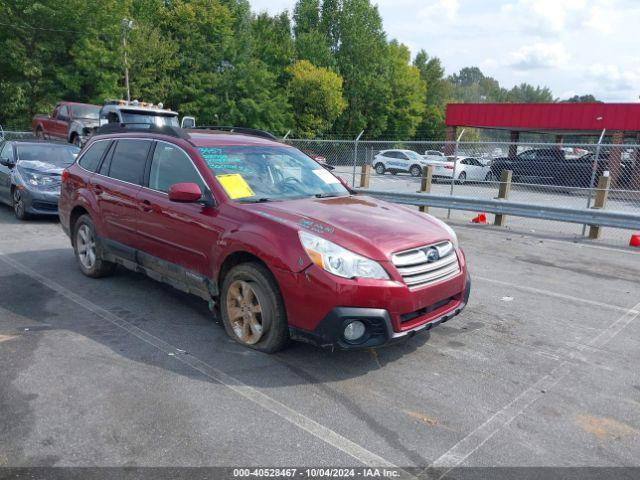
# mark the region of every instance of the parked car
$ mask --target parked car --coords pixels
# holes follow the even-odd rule
[[[326,169],[330,171],[334,170],[336,168],[328,163],[326,157],[309,150],[303,149],[302,151],[308,156],[324,167]]]
[[[565,151],[557,148],[547,148],[545,149],[531,149],[518,154],[515,159],[502,158],[494,160],[492,170],[495,176],[499,178],[503,170],[513,170],[513,181],[525,183],[531,183],[575,187],[590,187],[592,178],[597,180],[605,170],[611,170],[610,152],[604,148],[599,154],[599,160],[595,166],[595,153],[590,153],[577,157],[573,155],[566,156]],[[627,162],[620,162],[620,180],[621,184],[631,178],[631,165]]]
[[[15,215],[18,219],[23,220],[34,214],[43,215],[58,215],[57,207],[61,181],[61,174],[64,169],[73,163],[79,151],[77,146],[60,143],[14,140],[5,142],[0,145],[0,201],[13,207]]]
[[[448,179],[455,178],[456,183],[463,184],[468,181],[494,181],[495,178],[491,170],[491,161],[489,160],[470,157],[458,157],[457,165],[453,157],[447,157],[447,161],[434,164],[433,179]]]
[[[540,183],[553,184],[559,180],[564,184],[567,182],[568,173],[565,152],[557,147],[550,148],[530,149],[517,154],[514,158],[505,157],[501,157],[494,159],[491,169],[496,178],[500,178],[503,170],[511,170],[513,173],[513,181],[524,183]]]
[[[416,177],[422,175],[423,167],[429,164],[424,157],[412,150],[392,149],[388,150],[383,150],[374,156],[372,164],[376,172],[381,175],[388,172],[395,174],[401,172],[407,172]]]
[[[100,106],[95,105],[71,102],[59,102],[50,115],[37,115],[33,117],[32,124],[32,130],[35,136],[40,139],[59,139],[76,145],[80,147],[84,144],[94,128],[98,125],[98,119],[100,110]]]
[[[65,171],[59,205],[61,225],[71,240],[80,269],[88,278],[110,275],[119,264],[204,298],[216,309],[229,335],[241,344],[265,352],[276,352],[291,338],[323,346],[354,348],[378,346],[426,330],[459,314],[468,302],[470,285],[465,258],[452,229],[435,218],[412,209],[353,193],[336,177],[295,148],[264,137],[228,132],[199,132],[157,126],[146,130],[121,128],[100,131],[89,142],[76,162]]]

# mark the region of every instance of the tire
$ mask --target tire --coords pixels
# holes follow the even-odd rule
[[[422,176],[422,169],[421,167],[417,165],[412,165],[409,171],[409,173],[414,177],[418,177]]]
[[[377,174],[382,175],[384,175],[386,170],[384,164],[380,163],[377,163],[375,166],[375,170]]]
[[[462,185],[463,184],[466,182],[466,174],[465,172],[461,172],[458,177],[457,182],[457,183]]]
[[[39,139],[43,140],[44,138],[44,134],[42,128],[38,127],[36,130],[35,135],[37,139]]]
[[[81,148],[82,147],[80,137],[79,135],[75,135],[72,137],[72,141],[71,143],[79,148]]]
[[[101,258],[101,253],[95,232],[95,228],[90,216],[87,214],[80,216],[73,227],[73,242],[74,252],[81,272],[86,276],[93,278],[99,278],[108,276],[114,273],[116,268],[116,264],[106,261]]]
[[[14,188],[12,192],[12,205],[14,212],[15,217],[19,220],[24,221],[29,219],[30,215],[26,211],[26,206],[25,206],[21,191],[17,188]]]
[[[242,345],[266,353],[274,353],[285,347],[289,340],[288,325],[284,305],[279,288],[270,271],[264,266],[258,263],[250,262],[235,266],[228,272],[223,281],[220,299],[220,309],[222,320],[228,335]]]
[[[491,171],[486,174],[485,179],[486,182],[495,182],[496,180],[495,175]]]

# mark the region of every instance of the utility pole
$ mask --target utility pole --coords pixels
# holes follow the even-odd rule
[[[131,99],[130,96],[129,73],[128,63],[127,48],[127,36],[128,32],[133,28],[133,20],[131,20],[124,18],[121,23],[122,27],[123,48],[124,54],[125,79],[127,99],[128,103]]]

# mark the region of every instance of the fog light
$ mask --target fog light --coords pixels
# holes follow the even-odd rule
[[[344,332],[344,338],[348,341],[355,341],[361,338],[365,334],[366,328],[363,322],[355,320],[351,322],[345,327]]]

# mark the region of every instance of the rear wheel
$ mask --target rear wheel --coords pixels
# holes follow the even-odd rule
[[[466,181],[466,174],[465,172],[461,172],[458,177],[457,182],[460,184],[464,184]]]
[[[38,127],[36,130],[35,135],[37,139],[44,139],[44,134],[42,128]]]
[[[14,212],[15,217],[20,220],[26,220],[29,218],[29,214],[26,211],[26,207],[24,199],[21,191],[17,187],[13,191],[12,200]]]
[[[283,348],[289,340],[288,327],[284,306],[278,286],[271,273],[262,265],[258,263],[245,263],[233,267],[225,277],[223,282],[220,301],[222,319],[228,335],[239,343],[250,348],[267,353],[273,353]]]
[[[410,174],[414,177],[418,177],[422,175],[422,169],[421,167],[417,165],[413,165],[410,169]]]
[[[385,173],[385,168],[384,164],[380,163],[379,163],[375,165],[375,170],[377,174],[382,175]]]
[[[116,266],[114,263],[106,261],[102,259],[94,226],[90,216],[85,214],[80,217],[75,224],[74,229],[74,250],[79,267],[83,274],[89,277],[96,278],[105,277],[114,273]]]
[[[496,178],[494,174],[491,171],[487,173],[485,177],[485,181],[490,182],[495,182],[496,180]]]

